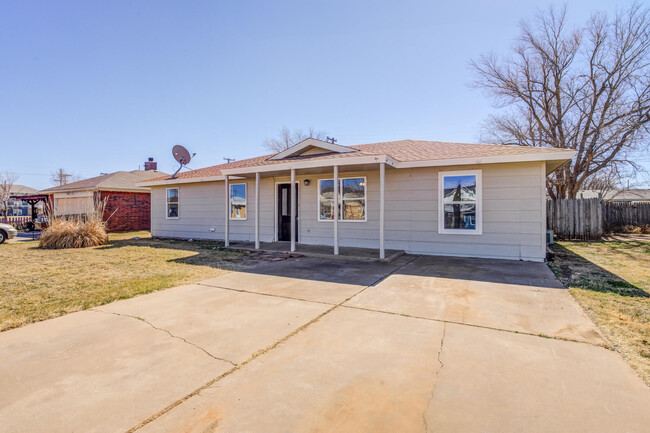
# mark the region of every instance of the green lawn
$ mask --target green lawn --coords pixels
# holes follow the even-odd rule
[[[244,266],[241,259],[246,253],[221,248],[222,243],[193,241],[152,240],[148,232],[110,235],[110,245],[82,249],[44,250],[38,248],[38,242],[7,243],[0,245],[0,261],[2,268],[0,275],[0,331],[51,318],[141,294],[207,279]]]
[[[639,236],[620,239],[616,241],[588,242],[560,242],[553,246],[556,256],[549,266],[570,290],[574,297],[611,343],[646,382],[650,387],[650,237]]]

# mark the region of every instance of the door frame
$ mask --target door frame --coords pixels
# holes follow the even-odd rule
[[[290,185],[292,181],[276,181],[274,184],[274,237],[273,235],[274,242],[279,242],[278,231],[278,186],[283,184]],[[300,201],[298,198],[296,209],[296,218],[299,222],[299,211]],[[296,180],[295,182],[296,186],[297,198],[299,195],[299,185],[300,181]],[[299,231],[301,227],[299,223],[296,232],[296,238],[299,239],[301,238]],[[295,241],[299,244],[298,240]]]

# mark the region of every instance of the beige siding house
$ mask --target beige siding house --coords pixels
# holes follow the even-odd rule
[[[545,183],[547,174],[572,158],[574,150],[405,140],[345,147],[309,138],[284,152],[181,173],[174,179],[167,177],[139,183],[151,187],[151,228],[153,236],[223,240],[227,242],[287,242],[287,249],[295,250],[296,245],[328,245],[336,255],[341,247],[360,247],[376,249],[378,256],[383,258],[386,250],[403,250],[407,253],[542,261],[545,257]]]

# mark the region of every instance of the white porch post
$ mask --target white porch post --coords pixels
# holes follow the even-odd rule
[[[380,205],[379,228],[379,259],[385,259],[385,246],[384,248],[385,240],[385,163],[380,163]]]
[[[291,246],[290,251],[295,253],[296,245],[296,198],[295,175],[295,169],[291,169],[291,190],[290,198],[291,196],[290,205],[290,228]]]
[[[255,196],[255,250],[260,248],[259,232],[260,214],[259,216],[260,208],[260,173],[258,172],[256,173]]]
[[[334,185],[334,218],[333,222],[334,242],[334,255],[339,255],[338,232],[339,208],[338,204],[339,200],[338,170],[338,166],[334,165],[333,181]]]
[[[225,174],[225,236],[224,240],[225,242],[225,246],[228,247],[229,245],[229,231],[230,209],[230,193],[229,176]]]

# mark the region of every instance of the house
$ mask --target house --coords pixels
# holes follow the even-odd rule
[[[383,259],[386,249],[402,250],[408,253],[543,261],[546,254],[545,231],[546,176],[573,157],[574,150],[408,140],[350,146],[343,146],[313,139],[308,139],[282,152],[181,173],[174,178],[168,176],[140,183],[151,188],[151,228],[153,236],[220,240],[250,242],[288,242],[287,247],[293,252],[298,244],[331,246],[335,255],[341,247],[361,247],[377,249],[377,254]]]
[[[27,186],[15,184],[11,186],[10,193],[10,199],[7,204],[7,216],[28,217],[31,213],[30,207],[29,203],[15,197],[24,196],[29,196],[38,194],[38,190]],[[4,208],[1,212],[4,214]]]
[[[112,232],[120,232],[144,230],[150,230],[150,189],[136,183],[167,175],[157,170],[157,165],[151,157],[145,164],[145,170],[119,171],[43,190],[41,193],[51,195],[52,211],[55,216],[84,215],[93,212],[97,201],[106,201],[104,212],[104,219],[107,223],[108,230]]]

